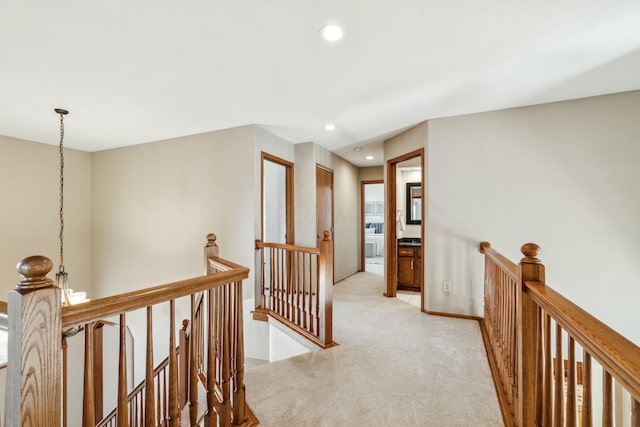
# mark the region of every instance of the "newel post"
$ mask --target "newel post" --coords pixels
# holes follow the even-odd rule
[[[22,260],[17,266],[17,271],[24,277],[8,295],[8,324],[9,332],[7,377],[6,384],[6,423],[7,427],[28,426],[61,426],[61,417],[62,339],[61,316],[61,291],[47,275],[53,267],[52,260],[43,256],[32,256]]]
[[[323,233],[323,238],[320,242],[320,252],[318,270],[319,268],[319,278],[318,295],[320,306],[320,325],[319,338],[322,343],[327,345],[332,343],[332,303],[333,279],[334,275],[333,270],[333,243],[330,238],[330,232],[326,230]]]
[[[517,295],[517,317],[518,387],[518,401],[517,426],[533,426],[536,422],[536,396],[538,325],[539,320],[538,307],[525,290],[525,281],[545,282],[545,267],[537,257],[540,251],[540,247],[533,243],[526,243],[521,247],[521,251],[524,256],[518,265],[520,280]]]
[[[219,257],[219,248],[216,242],[217,237],[214,233],[210,233],[206,235],[207,242],[204,248],[205,275],[214,273],[210,264],[209,259],[213,257]]]

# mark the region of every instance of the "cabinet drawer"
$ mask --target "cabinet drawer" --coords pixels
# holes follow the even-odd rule
[[[414,252],[413,248],[409,248],[399,247],[398,250],[398,256],[408,256],[413,257],[414,253]]]

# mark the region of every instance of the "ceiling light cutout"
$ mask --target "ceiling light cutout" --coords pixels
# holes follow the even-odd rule
[[[371,155],[367,155],[365,158],[367,159],[365,160],[373,160],[374,158],[375,157]]]
[[[330,42],[334,42],[339,40],[343,38],[344,34],[344,30],[339,25],[333,24],[329,24],[324,26],[320,29],[319,34],[322,39]]]
[[[336,126],[335,125],[331,123],[327,123],[326,125],[325,123],[324,129],[328,131],[331,131],[335,130]]]

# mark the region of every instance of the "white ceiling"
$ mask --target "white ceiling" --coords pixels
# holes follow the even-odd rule
[[[0,134],[56,145],[58,118],[52,108],[61,107],[71,110],[66,122],[66,146],[93,151],[256,123],[293,142],[315,141],[358,165],[381,164],[381,140],[426,119],[640,89],[640,0],[560,0],[543,2],[491,0],[382,0],[303,1],[296,0],[194,1],[4,1],[0,13]],[[330,21],[344,26],[347,36],[337,44],[320,41],[317,30]],[[322,126],[329,121],[337,126],[335,131],[325,131]],[[363,159],[370,151],[377,156],[372,162]]]

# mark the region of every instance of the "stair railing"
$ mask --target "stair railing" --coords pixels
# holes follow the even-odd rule
[[[259,252],[258,274],[261,288],[258,305],[254,312],[254,319],[267,321],[270,316],[320,347],[325,348],[334,345],[332,331],[333,246],[329,231],[324,231],[318,248],[264,242],[256,240],[256,248]]]
[[[540,251],[540,247],[529,242],[521,247],[524,257],[517,265],[491,248],[489,243],[482,242],[479,249],[485,256],[485,305],[482,331],[489,360],[505,422],[507,426],[593,426],[594,400],[601,399],[602,425],[609,426],[621,423],[622,419],[627,419],[633,427],[640,427],[640,348],[545,284],[545,267],[537,257]],[[630,395],[628,411],[622,398],[613,396],[613,381]],[[602,367],[602,387],[598,390],[591,372]],[[576,346],[582,347],[582,353],[576,354]]]
[[[203,413],[206,425],[241,425],[245,420],[247,412],[244,397],[242,335],[242,281],[248,277],[249,269],[218,257],[214,235],[209,235],[205,250],[208,275],[100,299],[76,305],[61,307],[60,291],[47,276],[53,266],[51,260],[42,256],[32,256],[20,261],[17,270],[24,278],[8,296],[9,353],[7,379],[6,426],[60,426],[62,401],[62,332],[78,327],[84,328],[85,350],[83,408],[82,426],[95,426],[94,399],[94,324],[102,319],[119,315],[119,366],[118,370],[116,423],[120,426],[151,425],[179,426],[181,418],[178,373],[175,303],[178,298],[190,297],[192,325],[196,311],[195,303],[198,294],[203,293],[207,309],[202,309],[207,335],[206,344],[206,403],[200,412],[197,389],[189,394],[189,423],[197,426]],[[146,309],[146,324],[147,336],[144,402],[138,406],[143,415],[134,419],[130,411],[127,386],[126,329],[126,314],[139,309]],[[169,302],[169,318],[168,393],[155,392],[153,352],[153,306]],[[192,362],[198,345],[195,339],[189,339],[190,362]]]

